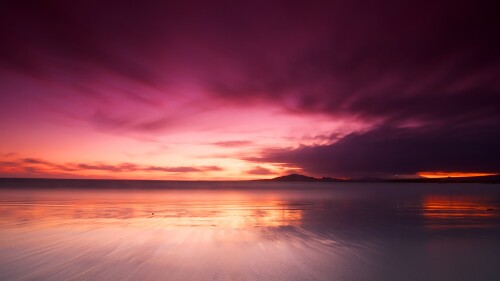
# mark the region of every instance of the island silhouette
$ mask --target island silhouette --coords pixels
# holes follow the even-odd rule
[[[263,181],[290,182],[395,182],[402,183],[406,182],[429,183],[500,183],[500,175],[479,176],[469,177],[455,177],[433,178],[396,178],[398,179],[390,178],[378,178],[374,177],[364,178],[347,179],[343,179],[328,177],[313,177],[295,173],[290,175],[281,176],[270,179],[263,179]]]
[[[303,175],[299,174],[290,174],[288,175],[282,176],[271,179],[269,179],[273,181],[294,182],[342,182],[346,180],[336,178],[326,177],[317,178]]]

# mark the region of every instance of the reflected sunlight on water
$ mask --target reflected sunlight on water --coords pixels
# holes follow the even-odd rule
[[[45,279],[49,280],[82,279],[138,279],[165,280],[165,270],[169,275],[168,280],[241,280],[252,279],[259,275],[299,280],[309,276],[325,274],[326,262],[336,258],[334,254],[325,250],[302,252],[306,249],[319,249],[322,245],[334,243],[330,239],[319,236],[300,228],[303,210],[303,204],[291,204],[270,192],[192,191],[171,190],[147,192],[110,192],[66,191],[53,195],[45,191],[22,191],[3,195],[0,210],[0,226],[3,239],[0,243],[4,265],[9,265],[0,271],[2,279]],[[25,269],[35,268],[31,273]],[[9,253],[16,258],[8,257]]]
[[[192,200],[180,200],[171,198],[181,198],[186,192],[174,191],[163,195],[167,197],[163,200],[159,200],[157,194],[146,194],[140,199],[131,200],[81,199],[66,200],[62,202],[46,200],[34,200],[30,203],[22,202],[4,202],[0,207],[1,216],[0,221],[4,226],[30,224],[30,227],[47,227],[73,224],[77,227],[84,227],[90,225],[103,224],[107,225],[120,223],[126,218],[129,227],[144,227],[148,225],[167,227],[223,227],[238,228],[261,227],[275,227],[291,225],[299,225],[302,217],[302,209],[286,205],[282,202],[271,198],[245,198],[241,196],[236,197],[232,194],[218,193],[215,201],[207,194],[202,194],[205,201],[201,200],[194,195]]]
[[[497,224],[493,224],[491,218],[499,216],[498,210],[496,210],[497,207],[491,198],[478,196],[437,196],[426,196],[423,202],[422,213],[429,228],[437,229],[452,228],[482,228],[495,227]]]
[[[480,194],[470,195],[460,187],[447,190],[440,186],[427,189],[407,186],[359,185],[318,185],[302,184],[287,189],[240,189],[183,190],[179,189],[147,190],[24,189],[18,190],[0,189],[0,280],[275,280],[456,280],[500,280],[495,261],[500,259],[500,206],[497,193],[485,188]]]

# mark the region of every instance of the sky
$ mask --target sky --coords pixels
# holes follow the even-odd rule
[[[500,172],[500,23],[493,1],[135,1],[15,1],[1,6],[0,25],[0,177],[103,178],[189,180],[225,180],[270,178],[291,173],[344,178],[443,176],[495,174]]]

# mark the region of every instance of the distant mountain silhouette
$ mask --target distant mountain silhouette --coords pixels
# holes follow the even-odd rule
[[[132,180],[88,179],[58,179],[36,178],[0,178],[0,189],[48,188],[57,189],[77,188],[90,189],[128,189],[132,190],[139,189],[168,189],[171,182],[175,182],[187,189],[222,188],[232,187],[232,181],[226,185],[224,181],[177,181],[155,180]],[[326,177],[318,178],[297,174],[291,174],[271,179],[263,179],[254,181],[279,182],[337,182],[354,183],[358,182],[369,183],[469,183],[500,184],[500,174],[488,176],[466,177],[430,178],[403,178],[399,179],[375,178],[341,179]]]
[[[500,175],[485,176],[467,177],[441,178],[406,178],[397,179],[377,178],[371,177],[367,178],[349,179],[340,179],[328,177],[323,177],[319,178],[311,177],[299,174],[289,174],[291,175],[282,176],[271,179],[265,181],[292,182],[399,182],[404,183],[404,182],[427,183],[500,183]]]
[[[316,178],[298,174],[289,174],[291,175],[282,176],[271,179],[269,180],[273,181],[292,182],[340,182],[344,180],[333,178],[328,177]]]

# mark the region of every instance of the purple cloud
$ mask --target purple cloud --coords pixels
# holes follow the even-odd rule
[[[222,108],[271,107],[295,116],[326,116],[333,120],[368,124],[362,129],[345,136],[333,130],[317,140],[327,145],[305,146],[294,149],[265,150],[261,157],[246,159],[298,166],[313,174],[339,176],[374,174],[414,173],[423,170],[465,170],[498,171],[498,151],[500,119],[500,44],[496,3],[489,1],[323,1],[319,3],[301,1],[290,3],[270,1],[199,3],[195,5],[181,1],[148,1],[141,3],[126,0],[119,3],[98,1],[11,2],[3,6],[0,19],[0,29],[5,38],[0,45],[0,71],[7,74],[0,85],[0,115],[28,118],[37,111],[56,112],[102,132],[145,134],[149,137],[165,130],[199,123],[198,113]],[[30,168],[42,166],[66,171],[93,170],[116,172],[142,171],[189,172],[209,171],[210,167],[167,167],[143,166],[126,163],[117,164],[75,163],[65,164],[45,162],[27,157],[18,164]],[[251,139],[215,142],[210,144],[222,147],[243,147],[259,141]],[[219,116],[214,123],[229,116]]]
[[[487,172],[500,173],[500,150],[497,143],[500,139],[500,132],[492,127],[486,127],[462,128],[454,128],[426,129],[402,128],[398,129],[387,127],[378,128],[365,133],[354,133],[330,145],[318,146],[304,146],[294,149],[277,149],[265,151],[262,157],[249,159],[256,162],[266,162],[291,164],[302,167],[305,172],[313,175],[322,176],[353,177],[408,175],[424,171],[452,171]]]

